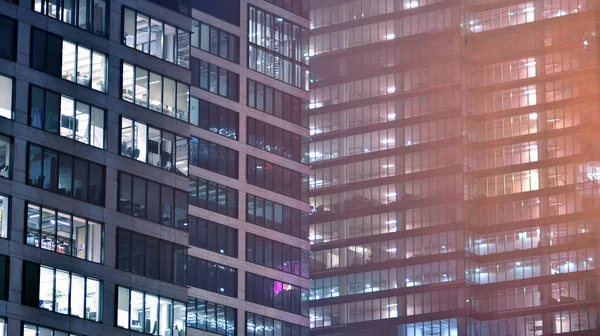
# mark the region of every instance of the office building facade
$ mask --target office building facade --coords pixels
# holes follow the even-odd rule
[[[542,335],[563,334],[594,335],[598,334],[599,280],[595,266],[598,256],[598,134],[599,108],[597,33],[599,18],[597,1],[526,1],[474,0],[462,1],[398,0],[328,1],[311,1],[311,42],[310,155],[311,165],[310,195],[311,285],[310,303],[311,335]]]
[[[219,1],[161,0],[13,0],[0,3],[0,212],[0,335],[205,335],[309,335],[308,148],[308,1],[223,0]]]

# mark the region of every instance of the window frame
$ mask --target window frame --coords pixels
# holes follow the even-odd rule
[[[91,220],[89,218],[77,215],[38,203],[26,201],[25,204],[25,217],[24,244],[30,246],[34,247],[55,253],[59,253],[64,255],[98,264],[104,264],[105,228],[105,224],[99,221]],[[70,254],[60,252],[42,247],[41,240],[42,229],[41,227],[43,210],[50,210],[54,212],[55,221],[58,222],[59,213],[70,215],[71,223],[71,231],[69,237],[74,237],[74,217],[85,220],[85,224],[86,232],[84,240],[86,245],[85,254],[84,258],[80,258],[75,255],[77,251],[72,244]],[[92,260],[88,257],[90,250],[88,242],[90,238],[90,222],[100,225],[101,230],[100,235],[100,261],[97,262]],[[30,206],[38,207],[38,228],[34,230],[40,238],[40,242],[37,244],[29,244],[28,234],[30,233],[29,222],[29,212]],[[56,225],[54,236],[54,240],[58,241],[58,229]]]
[[[41,6],[40,11],[36,11],[35,4],[36,0],[31,0],[32,5],[31,8],[32,11],[56,20],[89,32],[95,35],[101,36],[108,39],[110,30],[110,1],[104,1],[106,12],[104,17],[106,26],[104,28],[104,34],[98,34],[97,31],[93,25],[94,20],[93,20],[95,8],[93,0],[86,0],[86,8],[90,9],[85,11],[86,21],[85,23],[86,28],[81,27],[79,14],[80,10],[80,1],[73,1],[74,9],[73,13],[78,13],[73,15],[73,23],[69,23],[63,19],[65,9],[63,5],[64,1],[57,1],[57,17],[53,17],[47,14],[49,0],[39,0]]]
[[[196,196],[189,198],[189,204],[195,206],[233,218],[239,218],[239,190],[228,186],[219,184],[196,176],[190,175],[190,188],[193,181],[196,189],[188,191],[193,192]],[[221,209],[219,206],[219,197],[218,195],[220,190],[225,191],[226,204],[225,205],[225,211],[221,213]],[[232,195],[235,200],[231,201]],[[212,192],[214,194],[214,198],[211,195]],[[201,200],[201,196],[206,198],[202,199]],[[203,184],[199,184],[202,180]],[[214,202],[210,200],[214,199]]]
[[[191,46],[215,56],[236,64],[240,64],[240,37],[237,35],[216,27],[201,20],[192,19]],[[212,52],[210,49],[210,41],[208,51],[202,48],[203,41],[202,36],[202,25],[208,26],[209,32],[209,42],[210,40],[210,30],[215,29],[218,33],[218,46],[216,52]],[[221,56],[221,33],[227,34],[227,57]],[[232,39],[235,50],[234,56],[230,55],[232,44],[231,46]],[[197,27],[197,37],[194,31],[194,27]]]
[[[51,90],[33,84],[29,84],[28,87],[29,94],[28,105],[28,125],[35,128],[43,130],[43,131],[58,135],[64,138],[102,150],[106,150],[107,134],[107,124],[108,120],[107,115],[108,114],[106,109],[78,100],[73,97]],[[90,110],[89,117],[89,125],[87,133],[88,143],[80,141],[76,139],[76,132],[73,133],[74,137],[72,138],[60,134],[60,130],[62,121],[62,98],[66,98],[73,101],[73,110],[75,113],[78,103],[83,104],[88,106]],[[46,96],[47,92],[57,95],[61,98],[59,106],[59,121],[58,132],[54,132],[45,128],[45,123],[41,128],[33,124],[32,107],[32,92],[34,88],[43,91],[44,108],[46,106]],[[103,113],[102,121],[104,126],[103,131],[103,136],[102,147],[99,147],[92,144],[92,112],[94,108],[102,111]],[[42,119],[45,119],[46,110],[44,109]],[[77,124],[80,120],[74,117],[74,119]]]
[[[163,248],[161,243],[166,243],[170,244],[173,258],[172,265],[177,265],[177,258],[176,251],[181,250],[185,251],[185,258],[187,263],[187,247],[168,241],[119,227],[117,228],[116,243],[117,248],[115,253],[117,262],[114,268],[127,272],[181,286],[186,286],[187,284],[185,268],[178,270],[173,266],[172,273],[166,281],[162,276],[165,270],[162,270],[162,257],[169,254],[162,252]],[[133,241],[135,235],[144,240],[142,248],[143,252],[142,257],[144,260],[142,263],[140,272],[134,271],[132,267],[135,261],[134,248],[140,246],[134,246]],[[148,260],[147,256],[149,255],[148,248],[148,240],[156,240],[158,249],[159,260]],[[123,243],[121,234],[128,235],[128,244],[122,244],[129,248],[125,256],[121,255],[121,244]],[[149,275],[148,266],[153,263],[158,263],[158,274],[156,277]],[[126,261],[122,257],[128,257],[128,263],[129,267],[120,267],[120,260]],[[178,271],[182,274],[184,278],[182,283],[176,281]]]
[[[181,139],[185,139],[187,146],[187,150],[183,153],[189,155],[191,142],[189,138],[180,135],[176,133],[170,132],[160,128],[152,126],[144,122],[124,115],[120,115],[119,122],[119,137],[121,146],[121,150],[119,152],[120,156],[124,157],[164,170],[183,176],[189,176],[189,158],[188,156],[185,172],[186,170],[187,174],[178,171],[177,166],[177,160],[179,152],[177,148],[177,141]],[[151,128],[159,131],[161,140],[159,148],[159,152],[162,152],[162,146],[165,133],[173,135],[172,148],[173,151],[171,161],[171,169],[164,168],[165,163],[161,160],[159,167],[149,162],[149,150],[148,145],[149,141],[149,134],[148,130]],[[137,123],[145,125],[147,129],[145,143],[146,141],[146,154],[145,152],[146,162],[133,157],[134,156],[137,132],[132,131],[132,149],[131,157],[123,153],[123,129],[124,131],[123,122],[125,118],[132,123],[132,128],[135,128]]]
[[[162,60],[169,63],[174,64],[183,68],[188,69],[190,68],[190,63],[192,42],[192,32],[171,24],[162,19],[153,16],[122,4],[121,27],[121,44],[125,46]],[[139,14],[148,18],[148,28],[150,28],[152,22],[160,22],[162,27],[162,37],[164,42],[165,36],[165,24],[175,28],[175,33],[173,39],[173,61],[169,61],[164,53],[164,45],[161,54],[162,58],[152,54],[150,47],[148,48],[148,52],[146,52],[137,48],[137,15]],[[125,11],[128,10],[133,11],[136,22],[134,22],[133,47],[128,45],[125,40]],[[186,33],[188,36],[189,43],[187,55],[188,58],[187,65],[178,63],[179,53],[179,47],[180,31]],[[149,41],[149,46],[150,46],[151,41]]]
[[[90,204],[102,207],[106,204],[106,166],[68,154],[54,150],[44,146],[29,142],[27,145],[27,151],[26,184],[30,186],[50,192],[59,195]],[[57,153],[57,158],[62,155],[67,156],[73,159],[73,165],[71,181],[72,191],[72,195],[64,195],[59,192],[58,185],[58,178],[59,172],[57,168],[56,191],[51,188],[46,190],[42,184],[41,186],[39,180],[35,185],[31,181],[31,164],[30,160],[31,154],[31,147],[34,146],[40,149],[42,158],[40,170],[40,176],[45,177],[43,159],[45,151],[48,150]],[[75,197],[75,164],[77,161],[85,163],[87,168],[86,173],[87,185],[85,186],[86,190],[86,201]],[[102,174],[101,178],[102,182],[102,188],[97,196],[99,196],[99,203],[92,202],[91,198],[92,194],[90,186],[92,181],[90,172],[92,165],[99,166],[102,170]]]
[[[144,319],[145,321],[146,303],[146,297],[149,295],[156,298],[160,303],[161,299],[172,302],[170,311],[171,321],[175,325],[175,313],[176,303],[180,304],[184,308],[183,319],[183,330],[186,331],[187,327],[187,302],[182,302],[172,298],[166,297],[142,290],[135,289],[131,287],[116,284],[115,287],[115,306],[116,308],[114,312],[115,319],[115,327],[121,329],[134,331],[149,334],[152,332],[148,332],[142,331],[135,330],[131,328],[131,300],[132,292],[134,291],[142,294],[142,311],[144,311]],[[119,325],[119,319],[118,317],[119,289],[123,289],[127,291],[127,300],[128,304],[127,319],[127,327]],[[157,314],[157,321],[160,326],[160,314]]]
[[[34,308],[45,310],[67,316],[102,323],[103,319],[102,313],[103,307],[103,297],[104,281],[93,277],[89,277],[78,273],[50,266],[26,261],[24,263],[36,268],[37,272],[37,279],[38,289],[41,288],[42,281],[41,276],[41,270],[44,268],[52,271],[54,276],[52,280],[52,305],[51,309],[44,308],[38,303]],[[56,275],[58,271],[68,273],[69,277],[69,293],[67,294],[68,308],[67,314],[56,311],[55,305],[57,301],[57,286]],[[84,279],[83,298],[84,317],[79,317],[72,312],[72,304],[73,282],[72,280],[74,275]],[[88,280],[92,280],[98,282],[98,299],[96,317],[95,319],[85,316],[87,307],[88,285]],[[34,280],[32,279],[28,279],[24,274],[22,282]],[[37,295],[38,301],[41,301],[39,289]],[[24,305],[29,305],[25,302]],[[24,286],[25,289],[28,286]]]
[[[175,187],[169,186],[123,171],[118,171],[117,188],[117,212],[142,219],[162,225],[174,228],[178,230],[185,231],[187,230],[187,204],[189,203],[189,190],[185,190],[185,191]],[[158,216],[161,218],[162,209],[164,204],[162,201],[163,188],[171,188],[173,191],[173,197],[171,215],[172,225],[168,225],[161,221],[157,222],[151,219],[148,210],[151,204],[147,196],[145,200],[143,215],[138,216],[134,215],[133,208],[134,180],[137,178],[141,180],[145,183],[145,188],[148,193],[150,183],[159,187],[159,195],[152,199],[157,200],[160,208]],[[186,196],[188,200],[185,204],[186,212],[185,216],[186,220],[179,227],[176,222],[177,216],[177,197],[178,193]],[[131,183],[128,187],[131,199],[123,201],[131,203],[131,211],[125,211],[123,207],[127,204],[122,205],[121,198],[122,186],[124,185],[123,178],[123,173],[131,177]]]
[[[0,118],[4,118],[6,119],[13,120],[14,118],[16,93],[15,86],[16,81],[15,77],[11,76],[9,76],[1,72],[0,73],[0,78],[4,77],[5,78],[10,81],[11,85],[10,89],[11,91],[11,96],[10,94],[11,99],[10,104],[10,109],[9,113],[10,115],[7,119],[7,117],[0,116]]]
[[[238,310],[232,307],[193,297],[188,297],[187,305],[188,317],[190,313],[190,304],[194,304],[193,312],[195,316],[195,324],[191,325],[186,321],[188,327],[193,329],[202,330],[222,335],[237,335],[237,330],[238,326],[237,315]],[[218,312],[220,307],[225,314],[225,333],[219,332],[219,328],[217,326],[214,330],[209,327],[208,319],[204,319],[204,328],[198,324],[200,314],[198,312],[200,307],[203,307],[203,311],[204,317],[208,317],[208,306],[214,306],[214,320],[217,321],[217,325],[219,325]],[[231,329],[229,327],[229,316],[233,316],[233,325]]]
[[[143,67],[140,67],[133,63],[122,60],[120,68],[120,92],[119,96],[120,100],[130,103],[160,114],[179,120],[190,123],[191,89],[191,85],[186,84],[178,81],[172,78],[149,70]],[[138,86],[135,82],[138,67],[141,70],[148,72],[148,78],[153,74],[159,76],[161,79],[161,92],[160,111],[151,108],[149,102],[150,82],[148,79],[146,90],[147,91],[146,98],[146,105],[137,104],[136,93],[136,87]],[[187,87],[187,110],[185,118],[180,118],[178,115],[178,104],[177,93],[180,85]],[[174,104],[172,114],[165,110],[165,79],[169,80],[170,82],[174,84],[173,88],[174,92]],[[131,99],[124,98],[124,82],[123,78],[125,65],[133,68],[132,88]]]

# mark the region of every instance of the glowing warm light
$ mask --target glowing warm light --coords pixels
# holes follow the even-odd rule
[[[537,120],[538,118],[538,114],[536,113],[533,113],[529,114],[529,119],[532,120]]]

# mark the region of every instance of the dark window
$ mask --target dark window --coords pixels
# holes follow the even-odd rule
[[[192,159],[191,163],[201,168],[205,169],[236,179],[238,178],[238,152],[232,149],[208,141],[200,138],[192,137],[190,149],[190,156]]]
[[[191,67],[192,71],[192,83],[202,89],[229,99],[235,101],[239,101],[239,75],[225,69],[201,60],[192,57],[192,63]]]
[[[308,102],[301,99],[282,92],[274,88],[266,87],[269,90],[266,90],[264,85],[248,79],[247,91],[247,105],[253,108],[301,126],[308,127]],[[267,110],[265,106],[274,106],[272,111]],[[267,91],[273,90],[273,95],[267,95]],[[297,111],[292,112],[293,107],[297,107]],[[265,103],[265,100],[270,100]]]
[[[0,41],[3,41],[0,45],[0,57],[12,61],[16,61],[17,39],[17,23],[16,21],[5,16],[0,15]]]
[[[186,267],[185,262],[187,254],[187,248],[173,243],[148,236],[126,230],[118,227],[117,234],[117,268],[160,280],[181,285],[185,285],[185,271]]]
[[[253,224],[261,226],[306,240],[308,239],[308,214],[281,204],[269,201],[255,195],[247,194],[246,221]],[[266,223],[272,218],[272,226]]]
[[[308,184],[308,177],[298,172],[274,164],[248,155],[247,158],[247,179],[248,183],[269,190],[280,193],[286,196],[305,201],[308,201],[308,193],[303,190],[309,187],[303,188],[298,187],[302,184]]]
[[[119,175],[119,192],[118,211],[124,213],[151,221],[169,226],[173,226],[178,229],[183,230],[187,230],[187,192],[161,185],[143,178],[120,172]],[[146,195],[155,195],[153,198]]]
[[[248,233],[246,233],[246,260],[250,262],[258,264],[281,271],[308,278],[309,255],[307,251],[275,241]]]
[[[247,120],[247,144],[295,161],[307,164],[309,163],[308,150],[308,139],[301,137],[301,136],[270,124],[248,117]]]
[[[189,10],[190,12],[190,0],[148,0],[150,1],[160,5],[168,9],[179,12],[179,13],[190,16]]]
[[[291,12],[309,19],[309,0],[284,0],[286,1],[278,0],[265,0],[265,1]],[[290,336],[296,336],[295,334]]]
[[[97,205],[104,206],[104,189],[105,179],[103,166],[79,159],[63,153],[59,153],[40,146],[29,144],[27,183],[32,186],[59,193],[63,195]],[[88,174],[91,178],[87,178]],[[89,193],[85,193],[86,189]]]
[[[208,261],[190,256],[188,256],[188,272],[189,276],[188,281],[188,285],[232,297],[237,297],[237,270],[233,268]]]
[[[246,301],[252,302],[269,307],[282,310],[299,315],[308,316],[308,290],[306,289],[268,278],[248,272],[246,272]],[[278,302],[283,302],[283,305],[275,304]]]
[[[238,190],[199,178],[191,176],[190,179],[190,204],[231,217],[236,218],[238,217]]]
[[[237,248],[238,244],[238,232],[236,229],[204,219],[190,216],[189,218],[188,229],[190,237],[190,245],[206,249],[218,253],[237,258],[238,254]]]
[[[0,255],[0,299],[3,300],[8,300],[8,294],[9,274],[9,265],[10,259],[8,256]]]
[[[41,265],[25,261],[23,263],[23,288],[28,289],[22,291],[22,304],[33,307],[38,307],[39,303],[40,279],[40,266]]]
[[[219,19],[237,26],[240,26],[240,0],[191,0],[191,6],[196,9]]]
[[[238,113],[234,111],[194,97],[190,98],[191,123],[201,128],[217,134],[237,140],[238,128]]]
[[[222,335],[233,336],[237,335],[236,329],[237,321],[237,310],[233,308],[195,298],[189,297],[187,307],[187,326],[193,328],[208,331]]]
[[[239,63],[239,37],[235,35],[202,22],[193,20],[192,25],[192,46],[235,63]]]

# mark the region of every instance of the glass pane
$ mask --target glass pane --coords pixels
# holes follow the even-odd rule
[[[92,222],[88,222],[88,229],[87,260],[98,263],[102,262],[103,251],[102,246],[103,232],[103,228],[101,224]]]
[[[130,290],[122,287],[118,287],[117,298],[117,326],[129,329],[129,306],[130,302],[129,298]]]
[[[162,137],[161,139],[160,130],[150,127],[148,133],[148,141],[147,146],[148,158],[147,163],[156,166],[160,166],[161,162],[161,158],[160,154]]]
[[[181,120],[188,121],[189,103],[189,86],[181,83],[177,83],[177,118]]]
[[[93,7],[93,19],[92,23],[93,27],[93,31],[94,33],[102,36],[106,35],[107,25],[107,5],[105,0],[94,0]]]
[[[87,231],[86,228],[86,223],[84,219],[77,217],[73,217],[73,245],[74,243],[73,256],[81,259],[85,259],[86,249],[86,243],[85,245]]]
[[[185,68],[189,68],[190,56],[190,34],[182,30],[178,30],[177,45],[177,64]]]
[[[176,32],[176,28],[175,28],[166,24],[164,26],[164,43],[163,58],[169,62],[174,63],[175,59],[174,55],[176,43],[175,42]]]
[[[101,289],[100,282],[96,280],[91,279],[87,279],[86,294],[85,304],[86,308],[86,314],[85,318],[91,320],[96,321],[100,321],[100,293]]]
[[[85,282],[84,277],[77,275],[73,274],[72,278],[71,301],[71,314],[81,318],[85,317],[84,316]]]
[[[177,136],[176,151],[176,171],[179,173],[188,176],[188,156],[189,152],[188,145],[188,140],[185,138]],[[1,160],[1,155],[0,158]]]
[[[163,52],[163,23],[152,18],[150,29],[150,53],[154,56],[159,57],[157,58],[162,58]]]
[[[61,153],[59,157],[60,158],[59,163],[58,186],[58,190],[59,194],[71,197],[72,193],[73,166],[73,157]]]
[[[160,331],[159,335],[167,335],[171,329],[172,325],[172,301],[164,298],[160,298]]]
[[[152,335],[157,335],[158,327],[158,297],[150,294],[146,294],[145,301],[145,315],[144,332],[154,334]]]
[[[62,78],[71,81],[75,81],[75,77],[76,69],[75,71],[76,48],[75,44],[67,41],[63,41],[62,62],[62,68],[61,70]]]
[[[61,112],[60,129],[60,135],[66,137],[73,139],[74,138],[75,120],[74,104],[74,100],[70,98],[65,96],[61,96],[61,101],[60,108]]]
[[[8,233],[9,209],[9,201],[8,197],[0,195],[0,237],[6,238]],[[27,240],[27,244],[30,244],[30,236],[28,231]],[[29,218],[28,223],[29,227],[29,220],[31,220],[31,216],[35,214],[28,213]],[[32,245],[36,243],[35,239]]]
[[[10,178],[11,166],[10,167],[11,161],[11,140],[7,137],[0,135],[0,177]]]
[[[124,63],[123,65],[122,91],[122,99],[133,103],[134,89],[134,66]]]
[[[57,251],[58,253],[70,255],[71,253],[71,226],[72,228],[71,215],[59,212],[58,214],[57,227]]]
[[[11,119],[12,117],[12,109],[13,87],[13,79],[0,75],[0,117]]]
[[[106,56],[97,52],[93,52],[92,77],[92,89],[102,92],[107,92],[107,88],[105,79],[106,75]]]
[[[92,114],[90,136],[91,140],[90,144],[95,147],[100,148],[104,148],[104,110],[92,107]]]
[[[35,187],[41,188],[43,182],[42,159],[42,148],[35,146],[29,146],[28,169],[28,184],[29,184]]]
[[[146,162],[147,156],[147,150],[148,140],[147,127],[144,123],[135,122],[135,125],[133,129],[134,139],[135,139],[134,144],[133,152],[132,154],[134,159],[142,162]]]
[[[55,300],[55,304],[54,311],[63,314],[69,314],[69,300],[70,278],[69,273],[61,270],[56,270],[56,283]]]
[[[77,83],[84,86],[90,86],[91,73],[90,69],[91,65],[91,53],[90,49],[78,45],[77,50],[77,73],[76,75],[77,79]]]
[[[186,307],[185,303],[175,301],[174,304],[173,324],[173,328],[176,332],[179,331],[179,335],[185,335],[186,327]]]
[[[89,144],[89,137],[90,115],[90,106],[79,102],[77,102],[76,107],[76,117],[74,121],[75,135],[76,140],[84,143]]]
[[[41,266],[40,269],[39,307],[45,309],[52,311],[54,307],[54,273],[53,269],[46,267]]]
[[[175,115],[176,93],[176,86],[175,81],[164,77],[163,101],[163,113],[173,117]]]
[[[130,329],[133,330],[143,332],[144,322],[143,297],[143,293],[135,291],[131,291],[130,312]]]
[[[158,74],[154,73],[150,73],[150,85],[149,104],[149,108],[154,111],[161,112],[162,106],[162,77]]]
[[[124,27],[123,32],[124,30],[123,43],[130,47],[134,47],[135,39],[136,17],[135,12],[127,8],[123,8],[124,12]]]
[[[149,28],[149,19],[148,17],[138,13],[137,15],[136,34],[136,49],[148,53],[149,51],[149,36],[148,32]]]
[[[135,102],[136,104],[144,107],[148,107],[148,71],[142,68],[136,67],[135,72]]]

